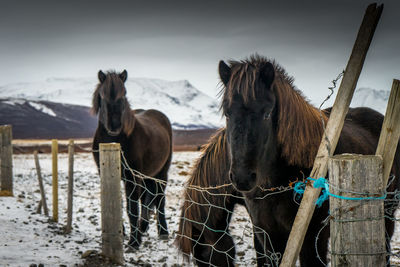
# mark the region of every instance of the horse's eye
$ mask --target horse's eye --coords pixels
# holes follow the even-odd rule
[[[228,121],[231,114],[229,112],[225,112],[224,115],[226,117],[226,121],[227,119]]]
[[[267,112],[264,114],[264,120],[269,120],[271,116],[271,111]]]

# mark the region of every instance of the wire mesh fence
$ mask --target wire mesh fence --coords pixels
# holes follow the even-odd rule
[[[195,181],[196,168],[185,187],[179,220],[180,225],[176,237],[176,242],[183,253],[185,259],[201,265],[218,266],[243,266],[257,263],[278,266],[282,256],[280,252],[276,252],[269,233],[262,228],[253,226],[247,217],[241,230],[241,234],[234,239],[232,233],[232,224],[236,223],[231,221],[233,215],[237,212],[236,205],[245,207],[244,197],[234,190],[232,186],[227,180],[221,181]],[[293,202],[299,203],[300,197],[294,189],[298,184],[305,183],[306,180],[301,181],[297,178],[287,186],[282,186],[271,188],[259,188],[263,194],[258,198],[263,199],[278,194],[288,193],[292,194]],[[397,221],[395,214],[400,196],[398,191],[385,193],[385,214],[380,218]],[[315,249],[321,264],[326,266],[330,264],[321,259],[318,250],[318,243],[321,232],[329,226],[329,222],[334,218],[336,214],[332,210],[320,226],[315,237]],[[139,179],[152,179],[157,182],[166,183],[162,181],[149,177],[129,168],[123,156],[122,157],[124,169]],[[397,238],[395,234],[391,251],[385,254],[392,256],[391,263],[398,263],[398,255],[396,242]],[[375,197],[373,198],[358,199],[356,205],[361,206],[366,205],[372,201],[383,199]],[[145,191],[155,197],[159,194],[163,195],[164,192],[155,193],[141,185]],[[347,192],[328,182],[326,183],[338,192]],[[341,207],[341,211],[354,209],[354,203],[350,203],[348,207]],[[244,254],[237,245],[247,243]],[[388,189],[396,178],[392,174]],[[366,192],[351,192],[365,196]],[[264,238],[254,239],[254,233]],[[358,218],[367,221],[372,218]],[[389,241],[390,233],[386,233]],[[267,252],[264,247],[270,247]]]
[[[260,228],[254,228],[246,210],[244,198],[232,188],[229,182],[216,179],[196,182],[192,179],[201,154],[197,152],[182,152],[174,154],[165,191],[153,191],[143,183],[134,184],[154,197],[161,196],[166,199],[165,214],[169,232],[168,239],[160,239],[157,225],[156,206],[147,207],[152,215],[147,220],[149,224],[148,229],[142,229],[142,241],[138,250],[129,250],[125,252],[126,265],[191,266],[196,264],[204,264],[212,266],[223,266],[233,263],[238,266],[256,265],[257,259],[261,262],[267,260],[277,263],[282,255],[274,250],[274,243],[267,244],[273,249],[265,252],[266,243],[272,241],[269,237],[272,233]],[[78,247],[70,248],[75,253],[82,253],[88,249],[99,249],[101,243],[99,175],[91,154],[78,152],[75,156],[75,179],[73,232],[79,231],[79,235],[74,237],[74,241],[82,244]],[[34,212],[40,199],[40,195],[33,156],[29,154],[13,155],[15,184],[15,196],[26,204],[26,208]],[[66,221],[66,199],[68,168],[68,154],[59,154],[60,225]],[[295,178],[289,185],[275,188],[260,188],[263,194],[260,198],[266,198],[278,194],[289,194],[293,202],[299,202],[299,197],[293,189],[296,183],[303,181],[303,176],[299,180]],[[39,156],[47,199],[51,199],[51,155],[41,153]],[[399,192],[388,192],[385,201],[385,219],[392,220],[397,222],[400,218],[394,214],[400,197]],[[391,241],[391,263],[395,265],[400,264],[400,236],[397,224],[395,233]],[[126,181],[126,172],[139,179],[151,179],[157,182],[165,182],[138,173],[127,165],[122,154],[123,177]],[[123,197],[125,235],[124,244],[128,245],[130,225],[126,210],[127,204]],[[320,225],[315,238],[316,250],[320,232],[329,227],[332,213]],[[190,249],[181,253],[177,246],[180,240],[189,241]],[[257,251],[253,232],[262,237]],[[61,235],[61,226],[53,226],[55,231]],[[393,182],[395,177],[391,176],[389,187]],[[355,203],[361,205],[371,199]],[[352,208],[355,204],[349,204],[348,210]],[[49,211],[53,205],[49,200]],[[138,205],[142,202],[138,199]]]

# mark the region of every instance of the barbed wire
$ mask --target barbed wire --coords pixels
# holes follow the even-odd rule
[[[323,100],[318,108],[320,115],[321,120],[324,134],[326,142],[327,142],[327,149],[329,153],[330,155],[331,153],[331,144],[329,139],[326,133],[326,127],[325,122],[326,124],[324,117],[322,113],[322,109],[321,109],[325,103],[329,100],[334,93],[335,92],[334,90],[337,86],[338,81],[344,76],[345,70],[341,70],[343,71],[339,73],[336,78],[332,80],[332,86],[329,86],[328,89],[330,91],[326,98]]]

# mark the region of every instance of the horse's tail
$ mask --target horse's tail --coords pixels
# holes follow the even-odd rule
[[[217,206],[223,207],[226,198],[213,195],[201,191],[201,188],[229,184],[228,173],[229,168],[226,150],[225,130],[223,129],[217,132],[202,149],[203,153],[196,163],[192,171],[191,176],[188,181],[184,194],[184,200],[181,211],[181,215],[177,237],[175,241],[179,249],[187,259],[193,252],[193,244],[192,240],[196,240],[198,236],[194,237],[203,227],[203,223],[208,216],[209,208],[207,205],[198,205],[203,204],[211,203]],[[230,186],[219,189],[212,189],[212,193],[231,193],[232,187]],[[223,215],[213,214],[212,218],[206,224],[213,224],[220,220]],[[212,209],[218,212],[219,209]]]

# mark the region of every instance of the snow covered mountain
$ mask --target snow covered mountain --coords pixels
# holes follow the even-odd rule
[[[223,121],[218,111],[218,105],[217,100],[210,97],[195,88],[187,80],[177,81],[168,81],[156,79],[142,78],[129,78],[126,84],[128,98],[132,108],[141,108],[146,109],[153,108],[158,109],[167,114],[171,121],[174,129],[186,129],[217,128],[223,126]],[[0,86],[0,98],[15,98],[29,100],[32,108],[36,105],[38,110],[51,116],[52,110],[41,104],[36,104],[32,101],[47,101],[91,107],[91,102],[92,94],[97,83],[97,79],[68,79],[52,78],[43,82],[29,83],[19,83]],[[359,88],[356,91],[351,104],[352,107],[364,106],[373,108],[384,115],[390,91],[377,90],[369,88]],[[3,116],[7,114],[2,113]]]
[[[0,125],[5,124],[11,124],[13,127],[13,137],[18,139],[35,138],[87,138],[93,136],[95,130],[97,126],[97,119],[90,114],[88,107],[67,104],[63,104],[46,101],[37,101],[21,99],[5,98],[7,99],[0,99]]]
[[[353,107],[369,107],[376,110],[384,115],[386,111],[387,103],[390,95],[390,91],[372,89],[370,88],[358,88],[355,92],[355,93],[350,106]]]
[[[146,109],[153,108],[163,111],[171,120],[174,129],[188,129],[211,128],[217,128],[223,125],[221,117],[218,111],[218,105],[216,100],[208,96],[192,86],[187,80],[177,81],[168,81],[156,79],[140,78],[128,78],[126,85],[128,99],[133,109],[140,108]],[[16,98],[37,101],[47,101],[91,107],[92,94],[97,83],[96,79],[67,79],[51,78],[43,82],[29,83],[19,83],[0,86],[0,98]]]

